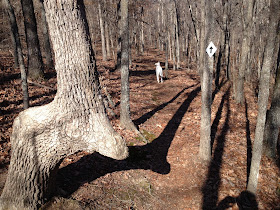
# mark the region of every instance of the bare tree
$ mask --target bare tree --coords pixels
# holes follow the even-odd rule
[[[102,9],[103,9],[101,5],[101,0],[98,0],[98,12],[99,16],[100,32],[101,36],[102,48],[102,55],[103,61],[107,61],[106,43],[105,36],[105,30],[104,21]]]
[[[38,35],[37,30],[37,25],[35,16],[34,12],[33,1],[31,0],[21,0],[22,8],[24,19],[25,30],[27,46],[28,48],[28,76],[33,79],[43,78],[43,63],[40,48]]]
[[[134,130],[135,126],[131,119],[130,114],[130,98],[129,77],[129,38],[128,11],[128,0],[120,0],[121,18],[121,26],[120,31],[121,31],[120,35],[121,39],[121,110],[120,119],[121,125],[129,129]]]
[[[269,91],[270,73],[274,63],[273,58],[276,56],[273,56],[274,52],[275,44],[277,38],[277,34],[279,31],[280,9],[280,4],[279,0],[271,0],[270,10],[270,14],[268,32],[268,36],[265,49],[263,68],[262,67],[260,82],[260,88],[258,100],[258,113],[256,129],[255,134],[255,138],[253,148],[251,164],[249,180],[247,190],[255,194],[257,189],[259,170],[261,160],[264,132],[266,117],[267,107],[268,103]]]
[[[244,89],[245,75],[245,71],[249,66],[247,65],[248,63],[250,48],[252,32],[252,24],[253,12],[254,4],[255,0],[248,0],[247,2],[246,0],[247,6],[247,13],[245,18],[244,16],[243,25],[243,36],[241,50],[241,57],[240,68],[238,74],[238,78],[236,88],[235,98],[237,103],[242,104],[244,103]]]
[[[55,1],[49,0],[45,0],[44,5],[52,43],[53,43],[56,63],[57,79],[57,93],[54,100],[50,103],[43,106],[30,108],[20,113],[13,123],[13,132],[11,136],[12,154],[8,175],[0,201],[0,209],[36,209],[48,199],[52,195],[53,183],[60,161],[66,156],[82,150],[90,152],[96,151],[106,156],[117,159],[123,159],[127,157],[128,151],[125,143],[121,136],[115,132],[104,110],[94,55],[90,45],[89,32],[87,31],[84,7],[81,1],[71,0],[59,0]]]
[[[275,158],[276,154],[278,137],[279,136],[280,118],[279,113],[280,115],[280,69],[278,66],[276,76],[273,93],[271,105],[270,110],[268,110],[266,116],[267,116],[265,128],[264,139],[264,151],[267,156]],[[279,53],[280,55],[280,50]]]
[[[48,28],[45,14],[45,10],[43,4],[44,3],[40,0],[37,0],[38,3],[40,8],[41,14],[41,23],[43,35],[44,44],[44,48],[46,59],[46,64],[48,67],[52,67],[53,65],[51,45],[50,43],[49,36]]]
[[[3,2],[6,7],[8,14],[11,28],[12,36],[13,41],[15,45],[14,48],[16,49],[15,52],[16,54],[13,56],[17,57],[17,61],[18,60],[21,73],[22,86],[23,96],[23,103],[24,109],[27,109],[29,106],[29,99],[28,88],[27,77],[24,62],[22,51],[22,49],[19,36],[18,28],[15,15],[14,10],[9,0],[3,0]]]
[[[140,132],[139,132],[134,124],[131,119],[130,110],[130,97],[129,76],[129,57],[130,55],[129,50],[130,46],[129,42],[129,38],[128,11],[128,0],[120,0],[121,20],[120,26],[121,26],[120,30],[121,44],[121,90],[120,109],[121,107],[120,114],[120,122],[122,126],[128,129],[135,131],[140,137],[143,141],[147,141],[146,140]]]
[[[179,40],[180,36],[179,27],[179,15],[178,2],[175,0],[174,1],[174,5],[175,3],[174,8],[175,12],[174,16],[175,15],[174,19],[175,31],[175,47],[176,51],[175,55],[176,59],[176,69],[179,69],[180,67],[180,45]]]
[[[213,56],[209,57],[205,52],[205,48],[200,53],[200,61],[204,64],[203,68],[201,72],[201,86],[202,94],[201,98],[202,102],[201,113],[200,138],[199,156],[204,160],[209,161],[211,158],[211,114],[212,92],[212,88],[213,60]],[[205,28],[202,32],[205,30],[205,34],[201,33],[200,41],[205,43],[200,45],[205,46],[210,43],[212,36],[212,32],[213,18],[211,8],[211,3],[207,0],[203,0],[202,5],[201,14],[205,13]]]

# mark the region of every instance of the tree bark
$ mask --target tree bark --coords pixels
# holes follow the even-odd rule
[[[127,157],[128,151],[124,141],[119,134],[114,131],[105,112],[101,94],[97,70],[94,56],[91,48],[89,34],[86,24],[84,7],[81,1],[71,0],[59,0],[55,1],[49,0],[44,0],[45,11],[50,33],[50,37],[53,44],[56,63],[55,66],[57,73],[57,93],[53,101],[49,104],[43,106],[30,108],[20,113],[13,123],[13,132],[11,136],[12,154],[8,175],[0,201],[0,209],[36,209],[46,201],[52,195],[53,185],[57,169],[62,158],[81,150],[92,152],[96,151],[106,156],[117,159],[123,159]]]
[[[271,104],[270,110],[268,110],[266,116],[267,116],[264,135],[264,153],[269,157],[275,158],[277,153],[277,143],[279,134],[280,120],[280,70],[279,66],[276,65],[277,70],[276,75],[274,87]],[[280,51],[279,50],[278,55],[280,55]]]
[[[179,69],[180,67],[180,44],[179,37],[180,39],[179,28],[179,14],[176,1],[174,1],[175,3],[175,15],[174,19],[175,27],[175,41],[176,57],[175,55],[176,59],[176,69]]]
[[[251,34],[253,10],[254,0],[248,0],[247,5],[248,3],[247,11],[247,15],[244,21],[244,33],[242,41],[241,53],[241,57],[240,68],[239,70],[237,83],[235,97],[237,103],[243,105],[244,103],[244,89],[245,75],[245,71],[247,67],[248,69],[248,63],[250,47],[251,39]]]
[[[206,25],[205,21],[201,21],[200,26],[199,46],[200,48],[198,55],[199,55],[199,60],[198,58],[199,63],[198,67],[199,71],[199,74],[202,75],[202,73],[204,70],[204,62],[205,56],[206,54],[204,53],[206,48],[205,39],[205,31]],[[201,3],[201,20],[205,20],[205,3],[203,0]],[[197,47],[198,49],[198,46]]]
[[[109,31],[109,27],[107,22],[105,22],[105,32],[106,44],[106,48],[107,58],[110,58],[110,53],[111,55],[110,50],[110,42]]]
[[[168,55],[169,57],[168,52],[168,41],[166,37],[165,40],[164,46],[165,50],[165,70],[164,68],[165,74],[165,78],[168,79]]]
[[[18,36],[18,29],[16,21],[16,16],[15,18],[14,10],[11,5],[9,0],[8,1],[4,0],[3,0],[3,4],[7,11],[9,18],[10,25],[11,29],[11,39],[13,47],[14,64],[15,68],[17,68],[19,67],[18,48],[19,44],[16,36]]]
[[[121,16],[121,26],[120,30],[121,44],[121,96],[120,109],[121,107],[120,116],[120,122],[122,126],[129,129],[134,130],[134,125],[130,117],[130,97],[129,76],[129,46],[130,48],[129,41],[129,35],[128,14],[128,0],[121,0],[120,2]]]
[[[144,24],[143,20],[144,14],[144,9],[145,8],[141,7],[141,19],[142,17],[141,25],[141,29],[140,34],[141,32],[140,37],[140,50],[141,56],[144,52],[145,41],[144,34]]]
[[[27,46],[28,48],[28,76],[32,79],[42,79],[44,75],[43,72],[43,63],[40,48],[38,35],[37,30],[37,25],[35,16],[34,12],[33,1],[31,0],[21,0],[22,8],[24,19],[25,30]]]
[[[130,49],[129,36],[129,30],[128,7],[128,0],[120,0],[121,18],[120,30],[121,44],[121,87],[120,110],[120,124],[125,128],[134,131],[138,134],[142,141],[147,142],[147,141],[143,135],[139,132],[131,119],[130,110],[130,98],[129,75],[129,69],[131,53]]]
[[[36,1],[39,3],[41,12],[41,17],[43,33],[44,45],[46,60],[46,64],[49,68],[53,67],[52,50],[49,38],[49,35],[47,23],[45,14],[45,10],[43,4],[44,3],[40,0]]]
[[[264,135],[264,154],[269,157],[275,158],[277,153],[277,143],[279,134],[280,120],[280,68],[278,68],[277,73],[277,75],[275,83],[274,88],[271,105],[270,110],[268,110],[266,116],[267,116]]]
[[[16,54],[14,56],[18,58],[17,60],[18,60],[21,73],[22,86],[23,96],[23,103],[24,109],[27,109],[29,106],[29,99],[28,88],[27,77],[25,68],[24,61],[23,57],[21,44],[18,31],[18,28],[15,15],[14,10],[9,0],[3,0],[4,3],[6,7],[9,17],[10,25],[11,27],[12,37],[15,43],[15,50]]]
[[[107,61],[106,43],[105,36],[104,22],[103,17],[101,5],[101,0],[98,0],[98,9],[100,29],[101,38],[102,46],[102,55],[103,61]]]
[[[118,28],[117,31],[118,29],[117,34],[118,32],[117,39],[117,59],[115,69],[120,69],[121,65],[121,11],[120,0],[119,0],[117,4],[117,14],[118,20],[117,24]]]
[[[249,180],[247,190],[255,194],[257,190],[258,179],[260,163],[261,161],[264,132],[264,131],[269,93],[270,72],[273,67],[273,60],[274,56],[273,55],[275,46],[275,42],[277,37],[277,31],[279,31],[280,8],[280,4],[279,0],[271,0],[270,11],[270,18],[268,32],[268,37],[266,46],[265,50],[263,67],[261,72],[260,87],[259,95],[258,100],[258,113],[256,129],[255,134],[255,138],[253,148],[251,164]]]
[[[213,55],[211,58],[205,53],[206,49],[202,49],[204,50],[200,52],[200,56],[205,56],[199,60],[204,61],[204,67],[202,71],[201,78],[202,101],[201,114],[200,138],[199,156],[202,160],[209,161],[211,160],[211,114],[212,92],[213,63],[214,61]],[[205,46],[209,44],[211,39],[213,20],[210,2],[207,0],[201,1],[206,7],[202,6],[201,14],[205,12],[205,35],[201,32],[201,42],[206,42],[203,45]]]

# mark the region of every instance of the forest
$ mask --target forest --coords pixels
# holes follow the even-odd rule
[[[98,209],[222,209],[280,209],[280,66],[280,0],[133,0],[2,0],[0,10],[0,210],[63,209],[67,210]]]

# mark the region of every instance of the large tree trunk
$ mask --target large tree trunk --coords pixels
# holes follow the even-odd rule
[[[258,113],[256,129],[255,134],[255,138],[253,148],[251,165],[250,172],[249,180],[247,190],[255,194],[257,189],[259,170],[261,160],[262,152],[262,147],[264,134],[264,130],[266,118],[267,106],[268,102],[269,92],[270,72],[273,67],[274,62],[273,61],[274,56],[273,56],[277,34],[277,32],[279,29],[279,25],[278,25],[280,17],[280,4],[279,0],[271,0],[270,11],[270,18],[268,30],[268,37],[264,57],[263,67],[261,72],[260,87],[259,95],[258,100]]]
[[[0,201],[0,208],[17,209],[35,209],[46,201],[52,194],[52,184],[55,177],[57,167],[62,159],[66,156],[81,150],[92,152],[96,151],[106,156],[117,159],[122,159],[127,157],[128,151],[124,141],[119,134],[116,133],[111,125],[105,112],[101,94],[97,70],[94,56],[91,48],[89,34],[87,30],[85,16],[84,7],[75,0],[59,0],[55,1],[49,0],[45,0],[44,4],[50,32],[50,37],[54,47],[55,59],[55,66],[57,73],[57,93],[53,101],[49,104],[38,107],[30,108],[20,113],[13,123],[13,132],[11,136],[12,154],[7,180]]]
[[[18,27],[16,21],[14,10],[9,0],[3,0],[4,4],[6,7],[9,17],[9,19],[11,27],[12,37],[15,43],[15,50],[16,54],[13,56],[17,57],[17,61],[18,60],[21,73],[22,86],[23,96],[23,103],[24,109],[27,109],[29,106],[29,99],[28,88],[27,77],[25,68],[24,61],[23,57],[21,44],[18,31]]]
[[[201,81],[202,99],[201,114],[200,137],[199,156],[202,160],[209,161],[211,160],[211,114],[212,92],[212,88],[213,60],[213,56],[210,58],[205,52],[205,48],[200,54],[200,56],[204,56],[200,60],[204,61],[204,67],[201,73]],[[202,6],[202,13],[205,12],[205,22],[204,29],[206,33],[201,35],[201,42],[205,41],[204,46],[209,44],[211,39],[212,29],[211,25],[213,24],[213,20],[210,3],[208,0],[205,0],[201,2],[206,7]]]
[[[31,0],[21,0],[22,8],[23,12],[25,29],[27,46],[28,48],[28,76],[33,79],[39,79],[43,78],[43,63],[40,49],[39,40],[37,32],[37,25],[35,16],[34,12],[33,1]]]

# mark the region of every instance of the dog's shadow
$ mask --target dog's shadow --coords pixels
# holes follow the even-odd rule
[[[155,75],[155,70],[138,70],[134,71],[130,71],[129,75],[130,73],[130,77],[131,76],[141,77],[151,75]]]
[[[158,138],[146,145],[142,146],[129,146],[129,156],[127,159],[120,161],[114,160],[96,153],[82,157],[80,160],[63,168],[58,171],[57,181],[57,185],[60,190],[56,193],[60,196],[67,197],[74,192],[83,184],[94,180],[108,173],[125,170],[138,169],[151,170],[160,174],[168,174],[170,171],[170,165],[167,161],[166,157],[170,146],[184,115],[187,111],[191,103],[201,90],[200,86],[198,86],[189,93],[185,94],[187,98],[183,102]],[[178,93],[177,95],[174,97],[178,97]]]

